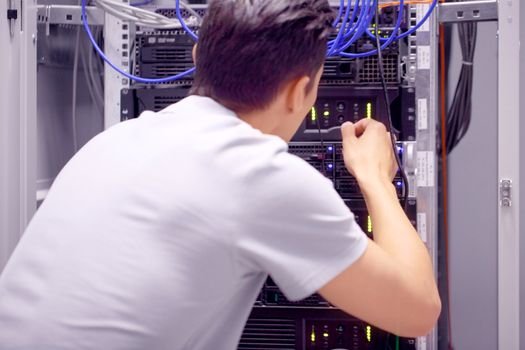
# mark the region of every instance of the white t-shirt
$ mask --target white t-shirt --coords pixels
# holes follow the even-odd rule
[[[330,182],[304,161],[288,153],[286,143],[277,137],[263,134],[238,118],[234,113],[209,98],[192,96],[158,113],[145,112],[140,118],[122,123],[97,136],[78,152],[57,177],[45,201],[36,214],[0,278],[0,349],[91,350],[235,349],[252,306],[265,279],[269,273],[289,299],[298,300],[315,292],[357,260],[365,251],[368,240]]]

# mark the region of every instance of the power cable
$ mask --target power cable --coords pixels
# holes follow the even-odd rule
[[[395,134],[390,107],[390,103],[388,94],[388,90],[385,76],[382,53],[381,45],[378,33],[379,29],[379,5],[377,0],[375,3],[376,7],[374,13],[376,26],[375,41],[376,39],[377,55],[379,73],[383,90],[385,104],[388,120],[387,128],[389,133],[395,158],[401,177],[402,177],[403,187],[402,199],[401,204],[405,211],[407,210],[408,188],[409,184],[407,176],[400,159],[397,147]],[[401,1],[400,9],[402,6],[402,0]]]

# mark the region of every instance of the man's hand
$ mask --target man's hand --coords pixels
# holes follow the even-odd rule
[[[398,169],[394,153],[392,148],[391,137],[383,124],[371,119],[363,119],[356,123],[347,122],[342,125],[342,130],[344,153],[344,159],[346,167],[356,178],[361,186],[365,181],[374,180],[386,181],[391,182],[396,174]]]
[[[441,303],[435,279],[431,260],[427,249],[401,207],[394,187],[391,181],[397,170],[395,159],[391,144],[390,136],[382,124],[368,119],[355,124],[345,123],[342,128],[345,164],[359,182],[372,221],[374,241],[370,241],[364,255],[320,290],[321,295],[332,304],[337,306],[348,313],[380,328],[401,336],[413,337],[425,335],[434,327],[441,310]]]

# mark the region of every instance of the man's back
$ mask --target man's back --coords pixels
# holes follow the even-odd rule
[[[239,119],[235,114],[208,98],[192,96],[158,114],[147,112],[138,119],[121,124],[98,136],[79,152],[58,176],[46,200],[34,218],[0,280],[0,343],[3,349],[38,346],[65,349],[231,349],[235,347],[251,307],[269,271],[291,298],[301,298],[313,293],[359,257],[366,247],[367,240],[328,182],[305,163],[286,153],[286,144],[277,137],[264,135]],[[325,209],[307,210],[313,201]],[[315,193],[301,190],[316,184]],[[325,219],[314,218],[312,214],[322,214],[327,210]],[[323,220],[332,221],[331,227],[322,228]],[[330,240],[320,246],[322,236]]]

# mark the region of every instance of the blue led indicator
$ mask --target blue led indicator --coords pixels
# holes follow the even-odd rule
[[[402,185],[402,182],[400,181],[399,181],[395,184],[399,187],[403,186]]]
[[[327,165],[328,169],[333,169],[333,163],[332,165],[331,163]]]
[[[332,146],[328,146],[327,150],[328,148],[328,152],[332,152],[334,149],[334,147]]]

